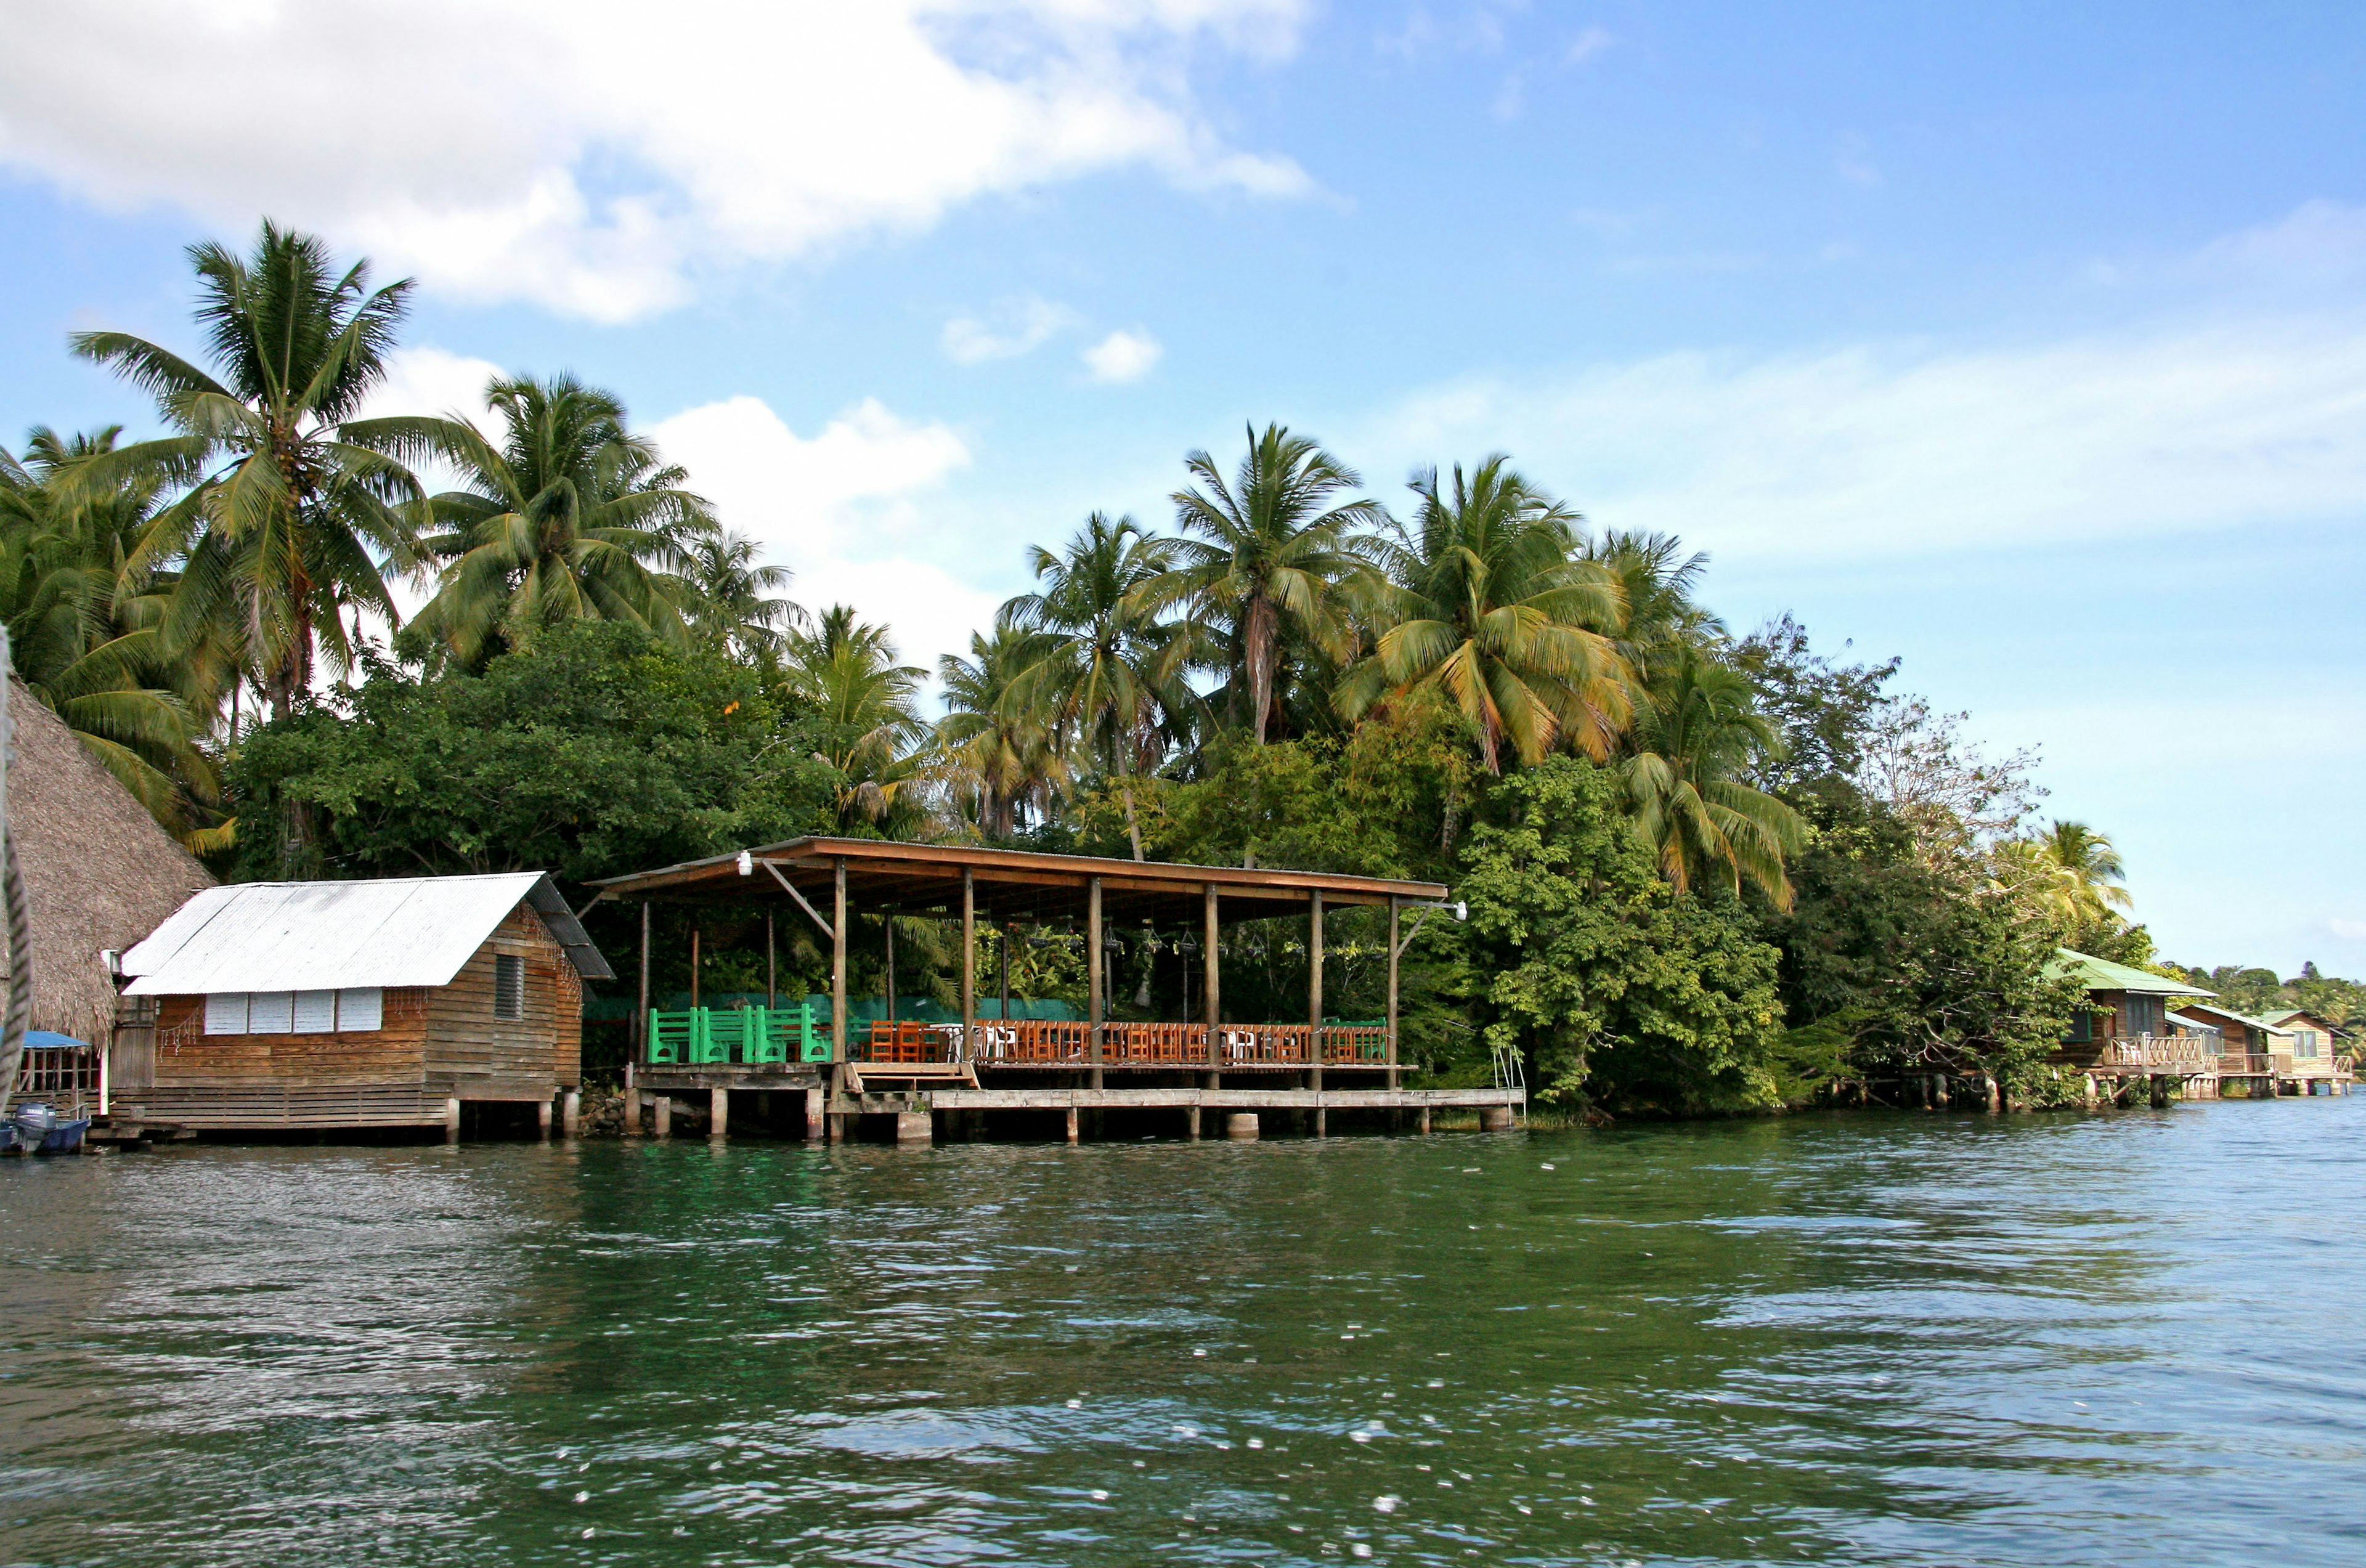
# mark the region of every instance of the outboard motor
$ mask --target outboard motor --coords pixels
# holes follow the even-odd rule
[[[15,1108],[11,1120],[18,1134],[19,1142],[28,1147],[37,1147],[58,1125],[59,1118],[52,1105],[45,1102],[26,1102]]]

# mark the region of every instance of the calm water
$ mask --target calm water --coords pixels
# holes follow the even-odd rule
[[[2366,1364],[2359,1320],[2365,1097],[2082,1118],[1860,1117],[1577,1134],[1291,1142],[814,1150],[760,1143],[371,1149],[210,1148],[0,1166],[7,1328],[0,1384],[0,1560],[48,1564],[1470,1562],[2349,1563],[2366,1562]]]

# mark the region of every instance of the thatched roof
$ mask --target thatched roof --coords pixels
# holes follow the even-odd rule
[[[32,918],[34,992],[31,1024],[96,1043],[108,1040],[117,990],[100,955],[103,949],[127,950],[144,938],[197,891],[216,881],[84,747],[66,726],[12,676],[8,710],[15,734],[7,781],[7,827],[16,842]]]

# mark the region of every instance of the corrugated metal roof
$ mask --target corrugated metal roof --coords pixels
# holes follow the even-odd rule
[[[2088,989],[2130,991],[2137,994],[2207,998],[2216,994],[2140,969],[2059,947],[2054,973],[2068,975]]]
[[[328,882],[242,884],[201,890],[122,959],[130,996],[446,985],[519,903],[531,900],[586,978],[614,978],[546,873]]]
[[[2242,1024],[2249,1028],[2270,1033],[2291,1034],[2291,1031],[2264,1020],[2247,1015],[2213,1003],[2191,1004],[2195,1010],[2202,1011]]]

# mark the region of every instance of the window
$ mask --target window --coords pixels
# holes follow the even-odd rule
[[[2126,995],[2124,1005],[2124,1034],[2132,1036],[2162,1034],[2166,1032],[2164,1000],[2158,996],[2140,994]]]
[[[2294,1056],[2300,1058],[2315,1058],[2319,1053],[2320,1033],[2313,1030],[2300,1030],[2294,1032]]]
[[[2074,1012],[2067,1043],[2086,1043],[2092,1042],[2094,1015],[2091,1010],[2081,1009]]]
[[[382,990],[372,987],[288,992],[209,994],[206,998],[205,1031],[208,1035],[316,1033],[377,1031],[382,1028]]]
[[[377,987],[346,989],[337,992],[337,1032],[376,1032],[382,1028],[382,990]]]
[[[516,1021],[523,1019],[524,1010],[524,959],[518,955],[497,954],[495,960],[495,982],[494,1016],[497,1020]]]

